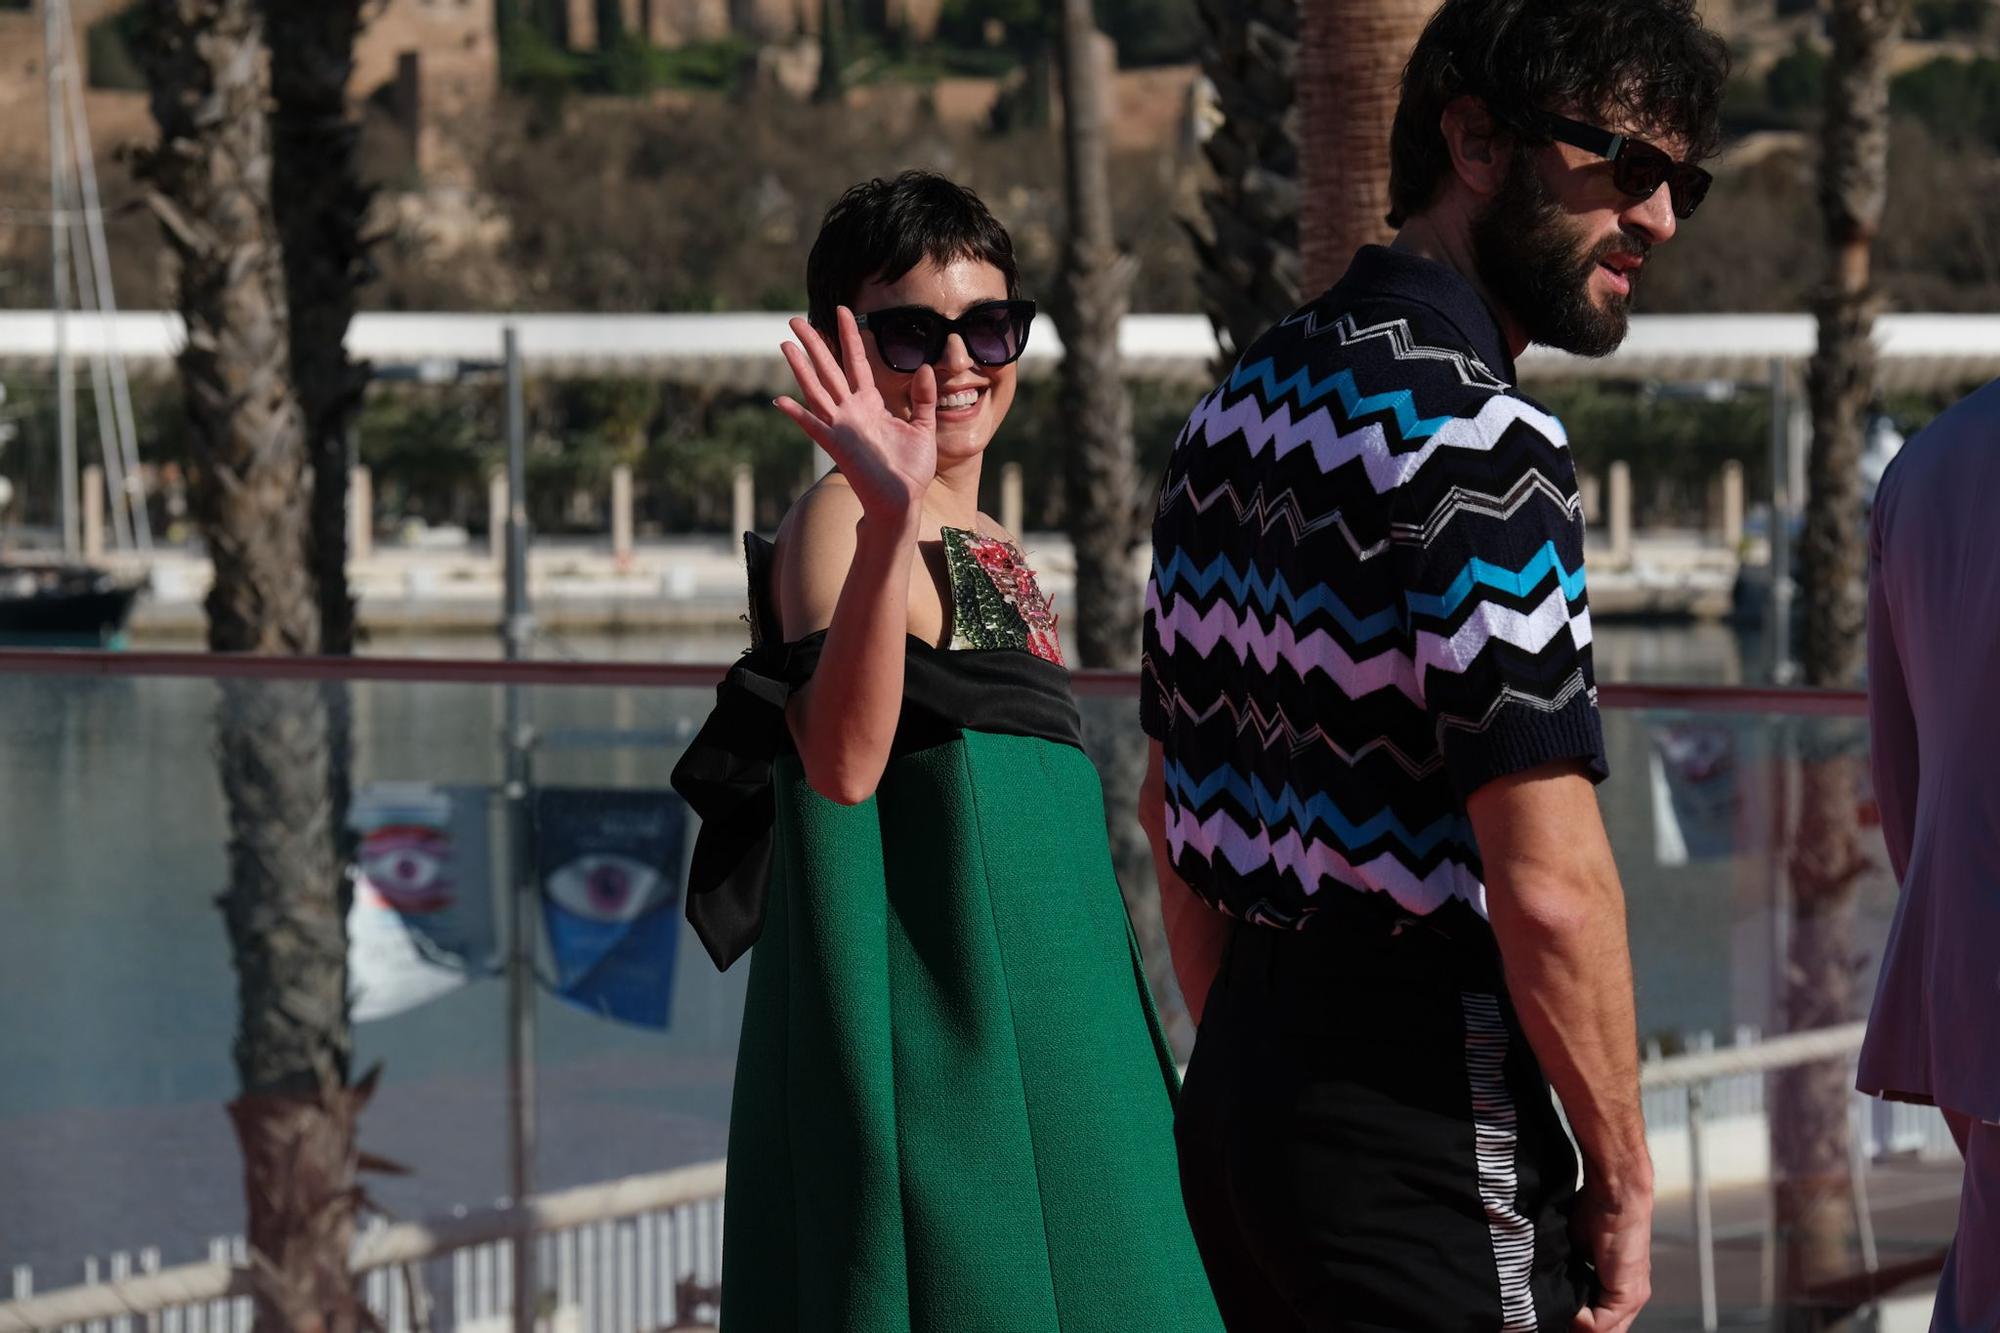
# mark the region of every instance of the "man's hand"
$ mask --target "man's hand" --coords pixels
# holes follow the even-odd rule
[[[1613,1200],[1588,1179],[1578,1197],[1572,1223],[1573,1242],[1592,1260],[1602,1290],[1595,1305],[1580,1312],[1573,1326],[1577,1333],[1625,1333],[1651,1296],[1650,1263],[1652,1203],[1649,1191],[1627,1200]]]

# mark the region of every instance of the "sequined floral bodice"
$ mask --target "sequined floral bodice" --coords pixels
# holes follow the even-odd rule
[[[1021,649],[1057,665],[1064,665],[1057,630],[1057,617],[1020,550],[1013,543],[946,526],[942,532],[954,608],[952,645],[953,649]]]

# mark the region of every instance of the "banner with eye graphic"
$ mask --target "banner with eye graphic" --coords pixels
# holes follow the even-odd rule
[[[535,832],[546,927],[558,993],[579,1007],[637,1025],[661,1029],[667,1027],[679,925],[687,808],[672,792],[541,788],[535,796]]]
[[[1738,738],[1729,728],[1694,724],[1649,725],[1649,774],[1653,799],[1656,861],[1663,867],[1727,860],[1744,848],[1743,805]]]
[[[483,786],[444,786],[414,782],[382,782],[363,785],[353,796],[348,824],[358,836],[353,904],[349,916],[349,961],[352,1016],[356,1022],[372,1021],[411,1009],[463,985],[469,976],[490,974],[497,966],[498,954],[491,861],[489,791]]]

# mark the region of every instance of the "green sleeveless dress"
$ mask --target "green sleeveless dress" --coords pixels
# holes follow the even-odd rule
[[[810,788],[782,723],[783,698],[810,677],[824,637],[778,644],[768,594],[769,547],[750,537],[753,647],[719,689],[717,708],[675,771],[674,782],[704,819],[689,879],[688,916],[723,968],[754,940],[730,1127],[721,1318],[725,1333],[794,1329],[926,1333],[1207,1333],[1222,1328],[1183,1212],[1172,1132],[1175,1071],[1152,1006],[1111,865],[1099,779],[1078,741],[1078,721],[1046,603],[1013,546],[947,530],[954,608],[953,648],[909,640],[904,712],[890,763],[874,798],[847,808]]]

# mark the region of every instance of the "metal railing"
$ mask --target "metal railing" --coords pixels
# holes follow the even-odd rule
[[[726,1178],[726,1164],[719,1161],[542,1195],[519,1205],[505,1205],[363,1231],[352,1252],[351,1271],[365,1282],[371,1306],[391,1330],[431,1328],[428,1296],[414,1270],[438,1257],[464,1256],[453,1285],[457,1324],[504,1315],[511,1308],[512,1238],[531,1234],[547,1251],[541,1270],[553,1274],[555,1308],[573,1310],[582,1329],[657,1327],[667,1318],[685,1318],[684,1294],[699,1293],[710,1303],[720,1275],[721,1202]],[[236,1330],[253,1289],[251,1267],[239,1254],[0,1302],[0,1333],[46,1333],[114,1324],[164,1333]],[[603,1233],[603,1223],[637,1222],[629,1232]],[[403,1276],[400,1294],[392,1277]]]
[[[1695,1052],[1646,1063],[1641,1070],[1641,1091],[1681,1088],[1686,1095],[1686,1122],[1690,1159],[1690,1192],[1703,1330],[1714,1333],[1719,1323],[1712,1191],[1706,1154],[1707,1095],[1711,1084],[1749,1074],[1763,1075],[1827,1061],[1857,1059],[1867,1025],[1854,1023],[1834,1028],[1780,1036],[1731,1048]],[[1864,1270],[1871,1275],[1881,1271],[1866,1183],[1867,1152],[1863,1130],[1853,1115],[1849,1115],[1848,1158],[1856,1222]],[[1767,1290],[1772,1276],[1767,1252]]]

